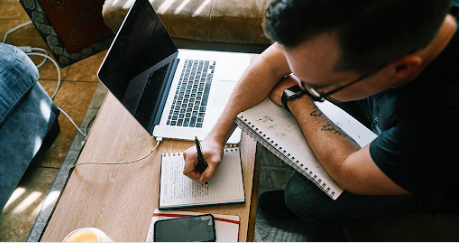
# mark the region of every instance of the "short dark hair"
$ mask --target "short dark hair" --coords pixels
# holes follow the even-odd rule
[[[433,39],[437,33],[450,7],[451,0],[318,0],[273,0],[265,13],[263,27],[267,37],[288,48],[294,47],[315,35],[329,32],[338,34],[338,41],[342,49],[342,55],[335,68],[342,71],[355,71],[361,74],[371,71],[383,65],[394,61],[414,51],[424,49]]]

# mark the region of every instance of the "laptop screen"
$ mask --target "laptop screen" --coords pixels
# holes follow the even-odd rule
[[[167,93],[171,83],[166,81],[171,77],[170,73],[173,68],[173,63],[178,51],[175,45],[166,30],[159,17],[155,12],[148,0],[136,0],[127,15],[110,48],[98,73],[98,77],[145,129],[151,134],[155,124],[159,123],[160,118]]]
[[[98,74],[99,78],[116,97],[121,101],[124,96],[132,79],[144,71],[165,59],[177,51],[176,47],[158,16],[154,11],[150,3],[146,0],[137,0],[129,12],[114,41],[110,49]]]

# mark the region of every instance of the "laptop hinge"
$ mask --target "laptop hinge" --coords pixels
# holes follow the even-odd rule
[[[178,64],[180,60],[179,58],[175,58],[172,64],[171,71],[167,81],[166,86],[164,89],[164,93],[162,94],[169,94],[172,83],[173,80],[175,75]],[[163,96],[156,114],[154,121],[154,125],[158,125],[160,122],[161,117],[164,110],[164,109],[168,96],[166,95],[167,96]]]

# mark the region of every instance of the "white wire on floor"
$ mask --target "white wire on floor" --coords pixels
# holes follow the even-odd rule
[[[18,26],[15,27],[11,29],[7,32],[6,33],[2,42],[5,43],[6,43],[7,37],[9,34],[17,30],[18,29],[23,27],[32,23],[32,21],[28,21],[30,22],[27,22]]]
[[[34,48],[36,47],[32,48],[31,47],[31,51],[40,51],[46,53],[43,55],[47,55],[45,56],[49,57],[47,50],[42,48]],[[35,66],[38,68],[42,67],[47,60],[49,58],[44,58],[44,60],[39,64]],[[58,68],[58,72],[60,72],[59,70]]]
[[[37,53],[31,52],[33,53],[27,53],[28,56],[33,55],[45,57],[45,59],[47,59],[51,60],[56,67],[58,75],[58,82],[57,87],[54,93],[51,97],[52,101],[53,100],[57,93],[60,88],[61,84],[61,78],[60,69],[56,61],[50,57],[41,53]]]
[[[58,83],[56,89],[54,93],[51,97],[51,98],[53,101],[55,97],[60,88],[61,84],[61,76],[59,67],[56,61],[50,57],[41,53],[35,53],[31,52],[33,53],[27,53],[27,55],[35,55],[45,57],[45,61],[47,59],[51,60],[56,67],[58,75]],[[73,120],[64,110],[59,107],[57,107],[59,111],[61,111],[70,121],[78,131],[81,134],[86,138],[87,134],[82,131],[76,124]],[[35,48],[35,49],[39,50],[38,49],[44,50],[47,53],[45,49],[37,48]],[[33,47],[32,50],[34,50],[34,48]]]
[[[87,136],[76,124],[66,112],[59,107],[57,107],[59,111],[61,111],[70,121],[81,134],[85,137]]]

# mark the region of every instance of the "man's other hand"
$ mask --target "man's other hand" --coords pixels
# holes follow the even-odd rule
[[[196,146],[191,147],[184,152],[185,165],[184,167],[183,174],[190,178],[194,180],[199,180],[202,184],[213,178],[221,162],[223,155],[223,151],[224,147],[216,142],[204,139],[206,140],[201,141],[202,154],[208,166],[202,174],[195,169],[200,168],[198,160]]]

